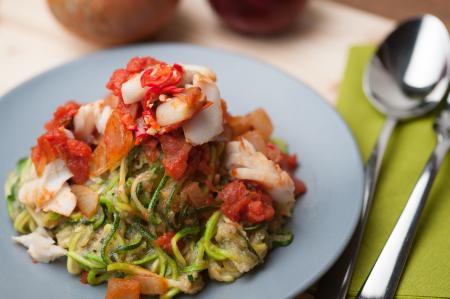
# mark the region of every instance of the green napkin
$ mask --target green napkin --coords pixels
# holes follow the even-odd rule
[[[436,142],[432,126],[435,114],[400,124],[394,132],[384,160],[370,216],[349,293],[350,296],[355,296],[363,283],[393,228]],[[424,211],[406,267],[395,298],[450,298],[450,160],[446,159],[435,182]],[[340,90],[337,108],[347,122],[353,132],[365,160],[368,158],[385,118],[371,106],[362,90],[362,80],[365,67],[374,50],[373,46],[356,46],[351,48],[348,63]]]

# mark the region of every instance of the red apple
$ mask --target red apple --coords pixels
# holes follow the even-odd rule
[[[235,30],[246,33],[255,34],[270,34],[279,32],[291,26],[303,10],[306,4],[307,0],[210,0],[210,3],[219,16],[221,16],[224,22]]]

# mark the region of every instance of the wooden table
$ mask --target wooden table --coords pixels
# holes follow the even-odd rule
[[[156,38],[160,41],[180,41],[220,48],[242,53],[259,58],[280,68],[309,84],[332,103],[336,97],[339,83],[346,61],[348,47],[353,44],[375,42],[384,36],[393,26],[393,21],[332,2],[317,0],[312,1],[306,12],[293,30],[281,36],[269,38],[259,38],[240,35],[225,28],[214,14],[205,0],[185,0],[180,3],[179,11],[173,21]],[[33,76],[53,67],[91,52],[99,50],[101,46],[86,42],[72,35],[59,25],[47,9],[45,0],[1,0],[0,5],[0,65],[2,69],[0,84],[0,95]]]
[[[393,21],[332,2],[317,0],[312,1],[306,12],[293,30],[281,36],[266,38],[257,38],[240,35],[225,28],[211,10],[206,1],[196,0],[185,0],[180,3],[179,11],[173,21],[157,37],[158,41],[179,41],[220,48],[253,56],[282,69],[309,84],[332,104],[336,97],[349,46],[355,44],[377,42],[394,26]],[[100,50],[101,46],[88,43],[70,34],[61,27],[51,15],[44,0],[1,0],[0,5],[0,65],[2,69],[0,80],[0,96],[25,80],[46,70],[88,53]]]

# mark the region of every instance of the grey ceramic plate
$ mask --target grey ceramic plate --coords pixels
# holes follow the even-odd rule
[[[1,145],[0,183],[4,182],[7,172],[13,168],[17,159],[27,155],[36,138],[56,107],[69,99],[75,99],[81,102],[96,100],[106,94],[105,84],[114,69],[124,65],[133,56],[151,55],[165,61],[207,65],[215,70],[218,76],[218,83],[232,113],[244,113],[263,106],[272,118],[275,128],[274,135],[289,141],[290,150],[298,154],[301,165],[298,175],[307,182],[308,193],[298,201],[293,218],[289,224],[295,234],[294,242],[290,246],[277,249],[269,254],[266,263],[231,284],[211,283],[195,298],[247,298],[288,298],[306,289],[324,273],[340,253],[354,229],[361,206],[363,177],[362,165],[356,144],[344,122],[332,108],[326,104],[322,98],[302,83],[268,65],[242,56],[216,50],[181,44],[154,44],[115,49],[94,54],[49,71],[30,80],[11,91],[0,100],[0,135]],[[0,289],[2,298],[104,298],[105,286],[93,287],[80,284],[78,278],[67,273],[64,261],[51,264],[32,264],[26,250],[11,241],[10,236],[15,234],[6,212],[6,205],[1,202],[0,221],[1,228],[0,239]]]

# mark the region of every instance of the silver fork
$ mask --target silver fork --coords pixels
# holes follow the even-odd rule
[[[448,95],[442,111],[436,119],[434,125],[434,129],[437,136],[437,143],[410,196],[405,207],[400,216],[388,240],[365,282],[358,295],[357,298],[362,299],[370,299],[393,298],[402,274],[411,247],[418,222],[434,180],[439,169],[450,148],[450,95]]]

